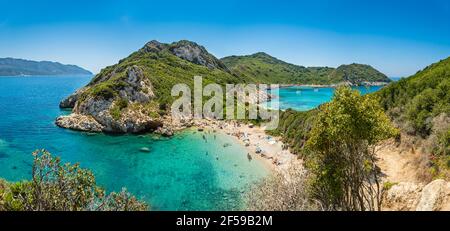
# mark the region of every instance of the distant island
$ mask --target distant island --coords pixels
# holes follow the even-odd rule
[[[44,61],[34,61],[21,59],[9,58],[0,58],[0,76],[25,76],[48,75],[92,75],[91,72],[75,65],[67,65],[56,62]]]

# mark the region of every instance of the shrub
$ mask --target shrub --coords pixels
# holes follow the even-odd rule
[[[427,136],[430,132],[432,128],[431,119],[433,115],[432,114],[433,108],[437,101],[437,97],[435,93],[432,89],[427,89],[422,92],[413,98],[413,99],[410,103],[407,108],[407,117],[412,123],[413,127],[419,134],[423,136]]]
[[[15,183],[8,183],[5,189],[0,188],[1,198],[0,209],[12,211],[139,211],[148,209],[146,203],[138,200],[124,189],[119,193],[106,194],[105,191],[96,185],[95,178],[91,171],[80,168],[78,164],[71,165],[70,163],[62,164],[59,158],[54,158],[46,150],[33,152],[34,160],[32,170],[32,180]]]
[[[128,107],[128,101],[125,99],[121,98],[116,101],[115,102],[113,106],[110,110],[110,113],[112,117],[116,120],[119,120],[121,118],[122,110]]]
[[[92,88],[91,93],[94,97],[100,97],[107,100],[113,98],[115,94],[114,90],[110,85],[106,84],[99,84]]]

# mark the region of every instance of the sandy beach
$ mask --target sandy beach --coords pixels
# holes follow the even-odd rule
[[[272,170],[277,171],[281,171],[286,170],[293,161],[297,159],[288,149],[286,149],[284,144],[279,137],[273,137],[266,134],[263,127],[254,126],[251,124],[246,124],[235,121],[223,121],[203,119],[199,120],[194,120],[192,125],[201,131],[206,131],[221,132],[233,137],[245,147],[252,159],[259,159]]]

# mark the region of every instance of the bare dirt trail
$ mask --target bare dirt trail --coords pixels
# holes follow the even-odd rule
[[[421,158],[423,158],[421,155],[413,152],[412,149],[408,149],[408,150],[403,147],[397,147],[393,141],[387,141],[387,142],[377,147],[376,151],[378,159],[378,165],[382,170],[385,180],[392,182],[402,182],[425,183],[429,182],[424,182],[423,176],[425,175],[427,170],[422,167],[420,163]]]
[[[429,170],[427,155],[419,152],[410,146],[398,145],[392,140],[390,140],[377,147],[376,151],[378,159],[378,164],[383,175],[383,181],[388,182],[392,186],[386,191],[383,210],[424,211],[450,211],[450,182],[440,179],[432,181]]]

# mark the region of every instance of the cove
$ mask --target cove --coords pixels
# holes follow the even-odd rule
[[[324,103],[331,101],[335,88],[327,87],[321,88],[317,88],[301,86],[292,86],[288,87],[279,88],[278,108],[282,110],[291,109],[299,111],[305,111],[313,109]],[[363,94],[367,94],[380,90],[382,86],[359,86],[357,87],[352,88],[358,90]],[[276,101],[263,103],[263,105],[269,108],[276,108]]]
[[[0,77],[0,177],[10,181],[18,181],[31,178],[32,151],[45,148],[54,155],[59,156],[66,162],[78,163],[94,172],[98,184],[110,191],[120,191],[123,186],[137,196],[147,201],[153,210],[233,210],[242,208],[242,196],[248,186],[265,177],[269,172],[264,164],[254,160],[250,162],[247,158],[245,148],[232,138],[224,134],[191,130],[186,130],[169,139],[154,135],[125,135],[117,136],[76,132],[59,128],[54,123],[55,117],[71,112],[58,109],[59,101],[70,94],[75,90],[89,82],[92,76],[71,76],[43,77]]]

